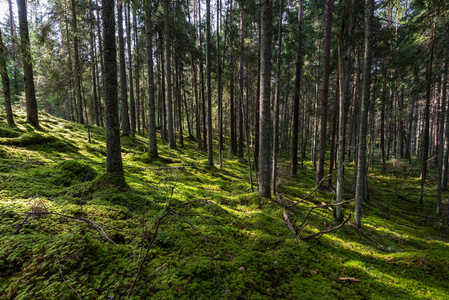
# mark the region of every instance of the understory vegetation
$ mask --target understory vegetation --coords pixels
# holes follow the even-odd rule
[[[225,149],[223,168],[207,167],[207,153],[197,152],[195,141],[186,139],[185,148],[171,149],[159,139],[160,158],[148,155],[147,136],[136,134],[136,138],[122,137],[122,151],[126,185],[117,185],[106,179],[104,128],[90,127],[91,140],[89,144],[85,126],[40,113],[40,128],[33,128],[25,122],[25,115],[17,113],[15,128],[7,127],[4,114],[0,119],[0,299],[125,299],[176,299],[181,298],[204,299],[397,299],[447,299],[449,292],[449,230],[434,213],[436,192],[436,167],[432,166],[429,180],[425,187],[425,202],[419,206],[420,170],[406,161],[389,161],[385,171],[381,171],[378,161],[368,168],[369,199],[365,202],[363,228],[359,230],[349,222],[332,233],[305,240],[301,238],[336,226],[331,206],[314,209],[302,227],[298,230],[311,206],[333,203],[334,191],[313,191],[315,186],[315,169],[308,159],[295,179],[288,175],[289,161],[280,158],[278,197],[271,200],[259,197],[249,184],[247,161],[236,158]],[[343,200],[352,200],[352,164],[347,163]],[[345,219],[354,209],[352,201],[343,206]],[[293,225],[294,232],[286,225],[285,214]]]

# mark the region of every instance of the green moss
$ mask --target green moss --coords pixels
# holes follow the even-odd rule
[[[3,138],[15,138],[20,136],[21,134],[22,133],[18,131],[11,128],[0,126],[0,137]]]

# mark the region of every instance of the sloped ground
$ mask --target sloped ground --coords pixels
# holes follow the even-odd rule
[[[186,142],[185,149],[170,150],[167,145],[159,141],[160,158],[150,157],[147,152],[147,137],[122,138],[123,156],[127,187],[116,187],[100,180],[105,168],[104,129],[91,126],[92,142],[88,144],[86,127],[41,113],[41,129],[34,129],[25,123],[23,114],[16,115],[17,127],[8,128],[4,116],[0,121],[0,299],[71,299],[79,297],[86,299],[124,299],[129,293],[131,298],[175,299],[180,298],[205,299],[262,299],[266,298],[291,299],[447,299],[449,292],[449,231],[434,213],[436,185],[432,178],[426,187],[426,201],[423,206],[417,205],[419,192],[419,170],[413,170],[406,176],[411,165],[397,161],[390,162],[386,173],[374,168],[370,174],[370,199],[366,202],[363,231],[357,230],[350,224],[318,240],[301,241],[288,229],[283,219],[284,209],[277,200],[260,199],[249,186],[247,165],[225,151],[223,168],[208,168],[206,155],[197,151],[195,141]],[[329,192],[317,192],[304,201],[299,201],[314,189],[314,172],[310,163],[305,163],[305,170],[295,179],[288,178],[287,161],[281,169],[279,188],[284,202],[289,204],[290,218],[300,224],[311,205],[331,202],[334,195]],[[329,210],[317,209],[312,212],[309,223],[300,234],[305,236],[336,225]],[[345,200],[351,199],[352,175],[347,175]],[[360,283],[340,281],[339,276],[359,279]],[[353,211],[353,204],[345,204],[345,216]],[[345,173],[352,174],[350,164]]]

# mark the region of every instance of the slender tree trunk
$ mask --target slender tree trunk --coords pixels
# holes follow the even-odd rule
[[[213,158],[212,129],[213,131],[212,124],[212,99],[211,76],[211,55],[210,51],[211,41],[211,32],[210,9],[210,0],[206,0],[206,65],[207,87],[207,135],[208,157],[208,166],[213,166]]]
[[[254,149],[254,167],[257,179],[257,172],[259,164],[259,155],[260,133],[259,123],[260,111],[260,81],[261,59],[261,14],[259,14],[259,18],[258,31],[259,31],[258,38],[258,63],[256,89],[256,96],[255,113],[254,128],[255,126]],[[259,6],[261,6],[261,2],[259,2]]]
[[[127,40],[127,47],[129,67],[128,66],[129,76],[129,88],[130,108],[129,113],[130,111],[130,116],[131,134],[134,138],[136,131],[136,107],[134,95],[133,76],[133,70],[132,65],[133,67],[132,54],[132,43],[131,30],[130,3],[129,0],[126,4],[125,15],[126,30]]]
[[[293,176],[297,175],[298,161],[298,140],[299,120],[300,98],[301,77],[302,67],[302,27],[303,13],[302,0],[299,0],[298,19],[298,42],[296,56],[296,66],[295,81],[293,103],[293,108],[292,143],[291,173]]]
[[[244,51],[244,37],[245,33],[244,26],[244,10],[243,3],[241,3],[240,12],[240,55],[239,78],[239,108],[243,107],[243,101],[244,79],[243,53]],[[238,150],[238,154],[239,158],[243,158],[243,110],[239,109],[239,118],[238,125],[239,129]]]
[[[91,61],[91,65],[92,87],[92,94],[94,103],[95,115],[95,123],[98,127],[100,125],[99,100],[98,102],[97,92],[96,63],[94,47],[95,43],[95,38],[93,29],[94,23],[93,25],[93,21],[90,25],[90,36],[89,40],[90,44]],[[90,1],[90,16],[92,20],[94,19],[93,14],[93,3],[94,2]]]
[[[128,110],[127,93],[127,85],[125,55],[124,45],[123,28],[123,2],[119,3],[118,4],[117,12],[118,16],[118,26],[119,48],[119,54],[120,76],[120,81],[121,103],[121,115],[122,131],[122,135],[127,136],[130,134],[130,127]]]
[[[104,63],[107,67],[104,71],[104,81],[105,111],[106,133],[106,150],[107,154],[106,163],[107,173],[112,174],[119,177],[119,179],[124,181],[123,168],[121,154],[120,131],[117,86],[117,65],[115,33],[115,26],[114,5],[115,1],[111,0],[102,0],[103,37],[104,55]]]
[[[283,0],[280,0],[278,31],[278,49],[277,54],[276,73],[276,77],[275,81],[276,85],[275,96],[273,108],[273,115],[274,119],[273,130],[273,146],[272,150],[273,154],[272,173],[272,190],[274,195],[276,195],[277,189],[276,183],[277,171],[277,153],[279,141],[278,129],[279,125],[279,121],[280,83],[281,85],[280,78],[281,59],[282,49],[282,30]]]
[[[159,156],[158,155],[157,143],[156,130],[156,119],[155,98],[155,94],[153,70],[153,46],[152,39],[153,37],[152,22],[151,18],[152,14],[152,4],[149,4],[145,13],[146,40],[147,50],[146,56],[147,58],[147,78],[148,100],[149,113],[148,117],[149,121],[149,153],[155,157]]]
[[[363,75],[362,98],[360,112],[360,128],[359,135],[357,168],[358,170],[357,174],[355,212],[354,221],[358,227],[361,227],[361,222],[363,215],[362,207],[365,194],[366,159],[367,137],[367,125],[368,109],[370,101],[370,91],[371,69],[372,55],[371,51],[372,47],[372,21],[374,14],[374,0],[365,0],[365,34],[364,38],[365,47],[363,67]]]
[[[25,0],[17,0],[18,13],[19,19],[19,24],[23,64],[24,78],[25,90],[26,108],[27,120],[32,126],[38,127],[39,125],[37,104],[35,92],[33,72],[32,61],[28,28],[27,17],[27,13]]]
[[[430,107],[432,80],[432,72],[434,51],[435,35],[435,22],[434,25],[434,30],[432,36],[431,47],[430,52],[431,50],[431,55],[429,64],[427,70],[427,74],[426,78],[427,82],[426,97],[426,101],[424,113],[424,127],[422,147],[422,167],[421,180],[420,199],[419,203],[423,205],[424,191],[424,186],[426,179],[427,175],[428,157],[429,150],[430,124]]]
[[[317,167],[316,184],[320,189],[323,186],[319,186],[324,174],[324,166],[326,147],[326,135],[327,120],[328,100],[329,84],[330,62],[330,50],[332,22],[332,0],[326,0],[325,34],[324,41],[324,58],[323,67],[322,90],[321,106],[320,127],[319,152]]]
[[[259,164],[259,196],[270,198],[271,196],[271,187],[270,183],[271,165],[271,120],[271,76],[272,36],[272,4],[271,0],[261,0],[261,77],[260,96],[261,100],[260,105],[260,141]]]
[[[16,42],[15,27],[13,9],[12,4],[12,0],[8,0],[9,12],[9,16],[10,34],[12,43],[11,54],[13,61],[17,61]],[[18,67],[18,63],[15,63],[13,67],[13,74],[14,78],[13,83],[13,92],[11,96],[11,102],[14,103],[16,96],[18,92],[18,83],[17,85],[19,78]]]
[[[438,139],[439,140],[438,163],[438,177],[437,200],[437,204],[436,211],[437,215],[441,215],[441,207],[442,187],[443,169],[444,147],[444,128],[446,112],[447,86],[447,82],[449,62],[449,42],[447,39],[446,44],[445,59],[443,75],[443,81],[442,94],[441,107],[440,122],[439,127],[440,127]],[[447,29],[447,34],[449,34],[449,25]]]
[[[78,38],[77,24],[76,7],[75,0],[71,0],[72,25],[73,41],[74,54],[75,74],[75,91],[77,100],[78,108],[78,122],[82,124],[84,123],[83,110],[81,90],[81,67],[79,59]]]
[[[137,23],[136,16],[138,12],[133,8],[133,20],[134,46],[136,59],[135,68],[135,78],[136,110],[136,121],[137,131],[140,135],[141,131],[141,114],[144,110],[142,106],[143,100],[141,104],[140,93],[140,67],[141,59],[138,38]],[[153,95],[154,98],[154,92]],[[152,37],[152,32],[151,35]]]
[[[164,0],[164,16],[165,44],[166,66],[166,78],[167,100],[167,108],[168,132],[169,147],[173,149],[176,148],[176,144],[174,134],[173,116],[172,97],[171,74],[171,45],[169,17],[169,0]]]
[[[218,131],[219,129],[218,138],[218,153],[219,167],[222,168],[223,166],[222,156],[223,140],[223,120],[222,122],[223,114],[222,93],[221,70],[221,64],[220,41],[220,32],[221,10],[221,0],[217,0],[217,46],[216,44],[217,49],[217,83],[218,105]]]
[[[5,102],[5,106],[7,118],[7,122],[9,126],[13,126],[14,125],[14,121],[11,104],[10,83],[6,65],[6,60],[3,42],[1,31],[1,27],[0,30],[0,70],[3,88],[3,93]]]
[[[344,71],[343,43],[343,38],[344,36],[345,24],[343,20],[341,30],[338,37],[338,63],[339,85],[339,120],[338,143],[338,156],[337,160],[338,164],[338,172],[336,194],[336,200],[337,204],[342,202],[343,187],[344,173],[344,152],[345,128],[346,124],[345,119],[345,96],[346,89],[343,85]],[[337,205],[335,212],[335,219],[341,221],[343,218],[341,205]],[[347,11],[345,10],[346,6],[344,2],[343,12]]]

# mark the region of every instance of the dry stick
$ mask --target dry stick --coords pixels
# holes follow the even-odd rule
[[[133,295],[139,291],[152,275],[156,272],[163,267],[169,263],[165,263],[159,267],[150,274],[144,281],[136,290]]]
[[[61,277],[66,284],[71,288],[80,299],[82,299],[82,298],[78,292],[66,281],[62,273],[61,267],[60,266],[60,262],[58,258],[57,263],[58,261],[58,266]]]
[[[302,240],[307,240],[313,238],[315,238],[316,236],[320,236],[316,239],[320,239],[324,234],[330,233],[339,229],[344,226],[345,223],[350,219],[352,215],[350,213],[348,217],[339,225],[335,227],[323,231],[317,232],[319,233],[312,234],[308,236],[303,237],[297,236]]]
[[[369,236],[359,228],[355,225],[351,223],[350,222],[351,227],[352,227],[358,231],[360,235],[364,236],[366,238],[378,246],[380,249],[385,251],[385,248],[379,243]]]
[[[160,216],[156,222],[156,228],[149,245],[148,246],[145,254],[139,266],[138,272],[137,273],[128,293],[127,297],[129,298],[139,276],[141,272],[144,263],[148,255],[149,251],[154,245],[164,231],[166,227],[170,224],[175,217],[174,215],[165,225],[157,237],[156,236],[160,223],[164,217],[168,215],[168,211],[162,215]]]
[[[79,222],[83,222],[87,223],[90,227],[94,228],[98,233],[109,241],[116,246],[118,245],[114,242],[114,241],[110,239],[103,229],[101,225],[87,219],[62,214],[53,212],[29,212],[25,217],[17,226],[17,227],[16,231],[12,234],[18,234],[20,230],[26,221],[30,216],[53,215],[55,215],[71,219]]]
[[[332,172],[334,173],[329,174],[322,179],[321,180],[313,190],[302,199],[299,201],[302,202],[308,198],[310,196],[321,186],[322,182],[328,178],[329,177],[335,175],[338,171],[339,170]]]
[[[298,228],[299,231],[302,228],[313,209],[319,208],[323,208],[331,206],[336,206],[351,202],[355,200],[355,199],[356,198],[352,199],[338,203],[332,203],[324,205],[316,206],[311,206],[308,212],[304,218],[303,222],[301,224]]]

